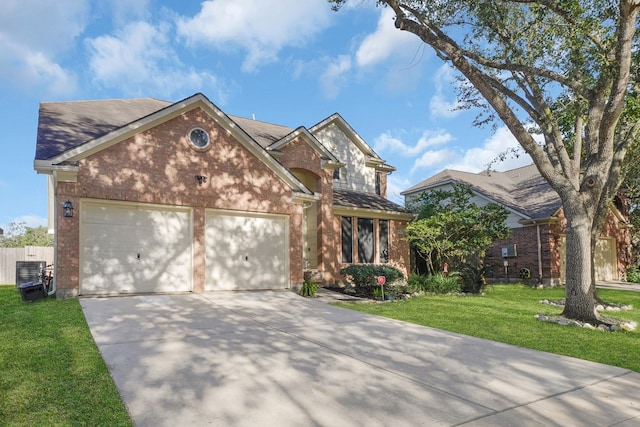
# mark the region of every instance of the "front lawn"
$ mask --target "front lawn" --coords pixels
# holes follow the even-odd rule
[[[529,348],[583,359],[620,367],[640,372],[640,331],[628,332],[606,332],[537,321],[535,317],[537,313],[553,316],[560,315],[561,308],[539,303],[542,299],[555,300],[564,298],[564,288],[540,290],[518,285],[494,285],[488,287],[484,296],[426,295],[407,300],[382,303],[339,303],[338,306],[422,325]],[[602,299],[608,302],[634,306],[632,310],[616,312],[606,312],[604,317],[619,318],[640,323],[640,293],[636,292],[598,289],[598,293]]]
[[[132,426],[131,421],[104,362],[92,338],[77,298],[58,302],[54,299],[42,299],[31,303],[23,302],[15,286],[0,286],[0,426],[70,426],[74,425],[101,426]]]

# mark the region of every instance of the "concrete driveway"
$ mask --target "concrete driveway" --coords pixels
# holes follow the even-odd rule
[[[93,335],[133,419],[137,426],[457,426],[640,426],[640,374],[618,368],[502,344],[336,308],[316,300],[302,298],[290,292],[259,292],[84,298],[80,301]]]

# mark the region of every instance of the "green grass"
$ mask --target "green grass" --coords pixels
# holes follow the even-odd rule
[[[640,372],[640,329],[633,332],[606,332],[537,321],[534,314],[559,315],[562,309],[538,302],[543,299],[564,299],[564,288],[540,290],[516,285],[496,285],[488,287],[484,296],[443,296],[435,295],[421,296],[408,300],[382,304],[370,303],[341,303],[336,305],[355,310],[431,327],[529,348],[583,359],[620,367]],[[601,298],[606,302],[633,305],[633,310],[617,312],[606,312],[605,317],[626,319],[640,323],[640,292],[606,290],[597,290]]]
[[[132,426],[131,421],[104,362],[93,340],[77,299],[58,301],[52,298],[44,299],[29,303],[21,300],[20,295],[14,286],[0,286],[0,426]]]

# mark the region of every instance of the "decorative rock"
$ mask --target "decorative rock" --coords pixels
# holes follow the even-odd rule
[[[558,324],[564,326],[569,325],[570,322],[564,319],[561,319],[557,321]]]
[[[596,329],[592,324],[588,323],[585,323],[581,326],[586,329],[594,330]]]
[[[600,304],[599,304],[595,307],[596,311],[602,311],[604,310],[604,306]]]
[[[599,324],[597,328],[599,330],[605,331],[609,331],[610,329],[607,325],[601,324]]]

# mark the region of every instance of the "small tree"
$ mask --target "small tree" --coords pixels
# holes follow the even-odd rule
[[[510,231],[506,224],[508,211],[496,203],[491,203],[481,206],[471,201],[473,193],[469,187],[461,184],[454,184],[452,190],[437,190],[425,192],[407,205],[417,214],[417,219],[406,227],[406,238],[410,243],[426,261],[429,273],[434,274],[442,269],[443,263],[473,264],[474,269],[481,269],[486,251],[494,241],[508,238]]]
[[[53,246],[53,236],[48,233],[47,228],[43,226],[37,227],[28,227],[25,222],[18,223],[14,222],[10,224],[8,232],[4,235],[0,236],[0,247],[13,248],[19,248],[27,246],[42,246],[49,247]]]

